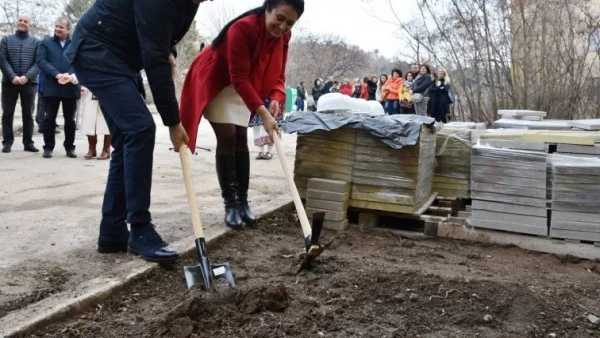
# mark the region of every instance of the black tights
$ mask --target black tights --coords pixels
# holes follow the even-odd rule
[[[211,125],[215,133],[217,140],[217,147],[216,154],[217,156],[234,154],[237,152],[248,152],[248,146],[247,133],[248,127],[243,127],[232,124],[215,123],[211,122]]]

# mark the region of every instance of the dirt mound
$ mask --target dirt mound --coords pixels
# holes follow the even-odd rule
[[[238,305],[243,312],[247,314],[252,314],[261,312],[265,310],[277,312],[281,312],[288,308],[289,304],[287,289],[283,284],[278,284],[276,285],[263,286],[252,289],[248,292],[239,294]]]

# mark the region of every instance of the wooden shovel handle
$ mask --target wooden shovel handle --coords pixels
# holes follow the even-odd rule
[[[197,204],[196,194],[194,185],[192,177],[190,160],[189,153],[189,148],[185,143],[180,146],[179,152],[187,195],[188,200],[189,204],[193,227],[196,238],[204,238],[202,223],[201,222],[199,210]]]
[[[276,148],[278,153],[278,157],[285,175],[287,182],[292,193],[293,199],[297,212],[301,225],[303,233],[305,238],[311,235],[312,230],[306,213],[293,178],[289,168],[285,154],[282,147],[280,139],[276,131],[274,131],[272,137]]]

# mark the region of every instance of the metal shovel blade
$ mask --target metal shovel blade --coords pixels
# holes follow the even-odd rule
[[[305,240],[306,250],[306,254],[302,263],[301,263],[299,271],[305,269],[310,269],[312,261],[313,261],[324,251],[324,247],[318,243],[321,233],[323,226],[325,214],[324,212],[318,212],[313,214],[312,219],[311,230],[312,228],[311,234]]]
[[[231,267],[229,263],[210,264],[206,251],[206,244],[204,238],[196,239],[196,246],[198,253],[199,264],[195,266],[184,266],[184,273],[188,289],[191,289],[195,285],[201,284],[207,292],[212,292],[213,288],[213,280],[223,278],[233,287],[235,287],[235,283]]]

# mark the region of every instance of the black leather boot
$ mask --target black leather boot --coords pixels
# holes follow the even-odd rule
[[[225,222],[227,226],[233,229],[240,229],[242,226],[242,219],[239,211],[239,207],[237,197],[236,159],[235,153],[230,155],[220,155],[216,156],[216,166],[218,178],[221,189],[225,207]]]
[[[249,206],[247,196],[248,198],[248,193],[250,173],[250,156],[248,152],[236,152],[236,174],[238,183],[237,190],[237,194],[239,205],[240,214],[243,221],[248,224],[252,224],[256,222],[256,218]]]

